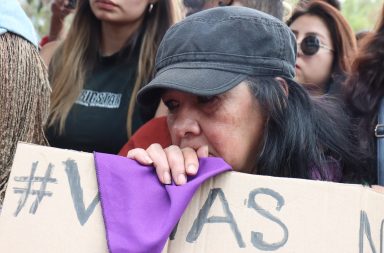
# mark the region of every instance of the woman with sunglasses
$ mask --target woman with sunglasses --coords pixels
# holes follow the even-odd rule
[[[357,49],[356,42],[353,31],[346,20],[338,10],[325,2],[319,1],[313,1],[304,8],[295,10],[292,17],[286,22],[296,36],[298,48],[298,52],[296,64],[296,80],[304,85],[310,93],[314,95],[331,94],[335,95],[341,92],[340,88],[350,70],[352,61]]]

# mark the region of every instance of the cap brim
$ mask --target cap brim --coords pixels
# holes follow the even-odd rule
[[[143,105],[149,105],[154,103],[158,103],[162,93],[165,89],[172,89],[189,93],[200,96],[210,96],[223,93],[231,89],[242,81],[246,79],[247,75],[214,69],[204,68],[195,68],[177,67],[175,68],[169,68],[161,70],[154,79],[140,90],[137,97],[138,102]]]

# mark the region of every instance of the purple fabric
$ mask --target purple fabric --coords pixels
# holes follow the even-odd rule
[[[225,171],[231,170],[230,166],[219,158],[206,158],[200,160],[199,172],[196,176],[188,178],[188,182],[184,186],[168,185],[164,185],[160,183],[153,167],[139,165],[136,161],[120,156],[98,153],[94,153],[100,197],[106,230],[107,236],[108,246],[111,253],[154,253],[161,252],[170,234],[180,218],[196,190],[207,179]]]

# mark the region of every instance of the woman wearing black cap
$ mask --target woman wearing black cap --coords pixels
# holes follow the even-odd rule
[[[154,144],[145,150],[139,148],[128,151],[128,157],[133,158],[144,164],[153,164],[161,181],[167,185],[172,179],[178,184],[186,183],[186,175],[194,175],[197,171],[199,157],[214,156],[221,157],[235,170],[255,174],[348,182],[373,183],[374,179],[371,172],[364,168],[364,155],[357,150],[351,142],[339,111],[329,101],[319,100],[313,101],[302,86],[293,81],[296,51],[295,37],[288,27],[275,18],[257,11],[241,7],[225,7],[204,11],[189,17],[168,30],[159,48],[156,61],[156,77],[138,93],[138,101],[144,105],[155,103],[161,98],[170,111],[167,120],[173,145],[164,149],[160,144]]]

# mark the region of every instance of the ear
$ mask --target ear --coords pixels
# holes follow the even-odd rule
[[[287,97],[288,97],[289,93],[289,89],[288,84],[286,80],[280,77],[276,77],[275,79],[279,82],[280,86]]]

